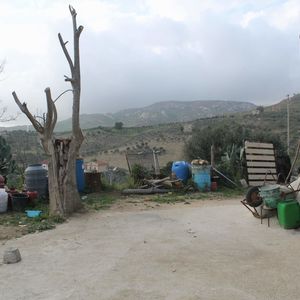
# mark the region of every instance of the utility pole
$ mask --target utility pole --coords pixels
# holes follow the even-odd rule
[[[290,102],[289,93],[287,96],[287,153],[289,156],[290,144],[290,118],[289,103]]]

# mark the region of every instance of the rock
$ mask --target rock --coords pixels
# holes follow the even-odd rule
[[[3,262],[5,264],[11,264],[16,263],[20,261],[21,261],[21,256],[18,248],[12,247],[10,247],[4,251]]]

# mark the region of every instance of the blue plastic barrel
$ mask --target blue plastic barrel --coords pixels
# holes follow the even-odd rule
[[[76,174],[77,188],[79,192],[83,192],[84,190],[85,185],[84,176],[84,166],[83,159],[77,159],[76,162]]]
[[[211,187],[211,166],[209,165],[204,165],[206,166],[200,165],[192,165],[192,175],[193,181],[197,186],[200,191],[210,191]]]
[[[176,175],[177,179],[179,179],[186,183],[189,177],[189,165],[187,162],[183,161],[176,161],[174,162],[173,162],[171,171]]]

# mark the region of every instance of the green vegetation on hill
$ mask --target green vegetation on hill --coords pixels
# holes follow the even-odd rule
[[[148,148],[151,141],[155,141],[158,145],[164,141],[181,141],[185,139],[185,135],[181,130],[181,123],[176,123],[172,124],[168,124],[152,126],[134,127],[123,127],[121,130],[114,127],[112,128],[102,127],[86,130],[84,131],[85,139],[81,149],[82,156],[88,156],[95,155],[98,153],[124,153],[129,150],[139,150]]]
[[[279,136],[283,145],[286,145],[286,129],[287,119],[286,100],[275,105],[267,107],[260,111],[242,112],[227,115],[203,118],[192,122],[163,124],[150,126],[130,127],[123,127],[122,130],[111,127],[98,127],[84,130],[85,140],[81,150],[81,155],[85,158],[93,158],[100,154],[122,154],[127,150],[137,150],[145,148],[164,147],[168,143],[182,147],[185,141],[189,140],[191,133],[188,129],[192,127],[196,130],[209,127],[213,128],[224,127],[223,124],[235,124],[241,128],[241,132],[248,130],[254,133],[272,137],[275,133]],[[29,132],[21,131],[5,132],[2,133],[10,147],[13,157],[19,164],[25,165],[29,163],[39,162],[45,159],[37,134],[34,132]],[[295,95],[290,102],[290,147],[292,157],[299,139],[300,119],[300,95]],[[56,137],[63,137],[65,133],[59,133]],[[114,161],[110,163],[114,166]]]
[[[262,130],[253,129],[241,125],[234,120],[228,120],[220,120],[214,124],[214,126],[209,125],[200,127],[195,126],[191,137],[185,145],[184,149],[187,157],[190,161],[196,158],[200,158],[209,161],[211,160],[211,146],[214,145],[214,162],[216,167],[229,177],[237,182],[242,178],[246,178],[246,163],[243,149],[245,140],[271,143],[274,145],[276,157],[278,158],[285,159],[288,163],[288,158],[286,155],[286,147],[280,139],[279,135],[270,131],[266,132]],[[282,176],[287,176],[287,174],[282,174]]]

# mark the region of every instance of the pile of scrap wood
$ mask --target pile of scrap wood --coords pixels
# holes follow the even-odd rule
[[[166,193],[174,189],[180,189],[184,187],[182,181],[178,179],[174,180],[170,179],[170,177],[166,177],[162,179],[144,179],[143,183],[139,188],[135,189],[126,189],[121,192],[124,194],[149,194],[162,193]]]

